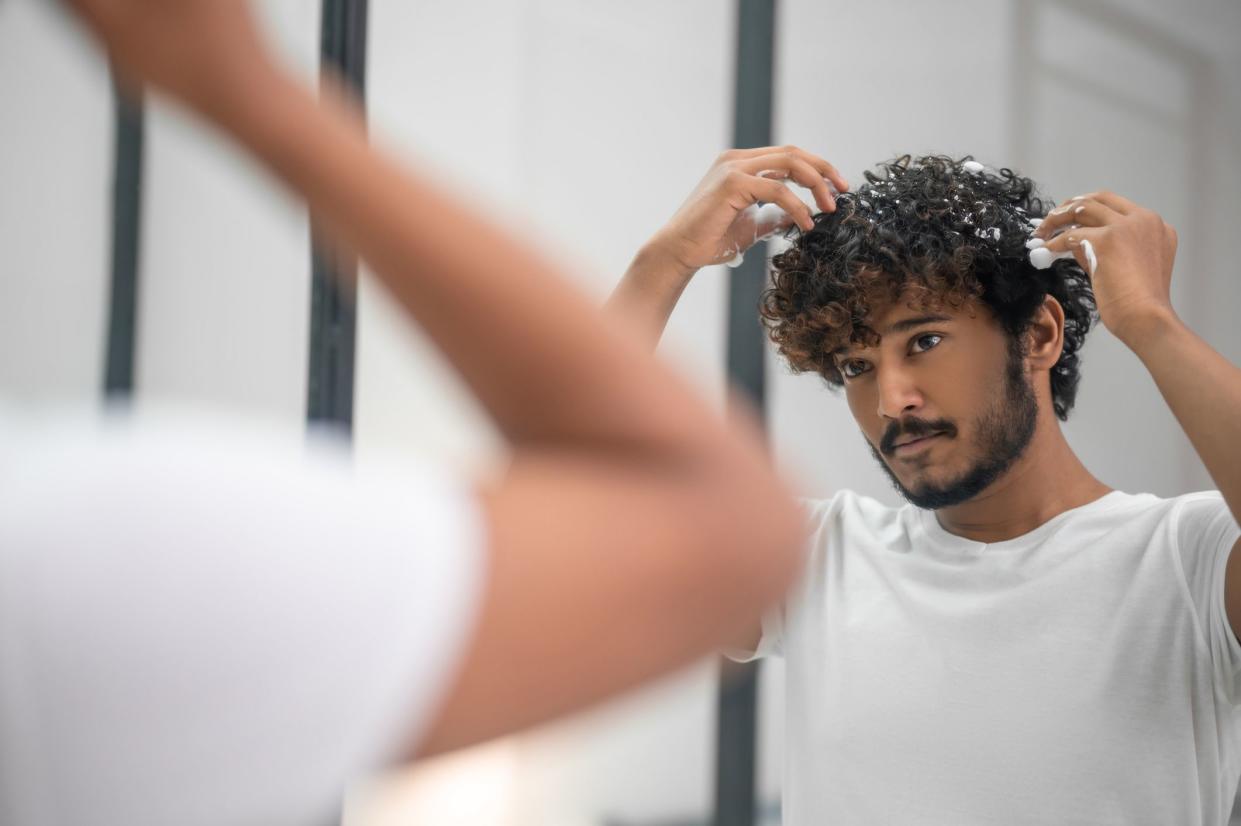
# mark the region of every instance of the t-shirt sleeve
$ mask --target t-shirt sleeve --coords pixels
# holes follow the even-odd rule
[[[1225,608],[1225,569],[1231,550],[1241,535],[1241,531],[1221,495],[1213,492],[1185,496],[1177,509],[1175,526],[1178,549],[1194,608],[1208,645],[1218,683],[1234,703],[1241,702],[1241,647],[1232,630]]]
[[[764,614],[761,620],[761,635],[758,643],[753,651],[733,647],[725,648],[722,653],[730,659],[741,663],[754,661],[766,657],[779,657],[783,655],[784,604],[776,605]]]
[[[11,678],[0,686],[0,710],[11,749],[4,792],[18,791],[35,822],[155,824],[328,822],[337,816],[344,784],[410,750],[428,726],[457,667],[472,628],[485,560],[482,518],[467,486],[421,467],[358,470],[341,449],[274,449],[263,437],[165,427],[157,432],[109,432],[58,442],[35,440],[0,477],[0,580],[0,659]]]

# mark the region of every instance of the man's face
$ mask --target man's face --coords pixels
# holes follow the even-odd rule
[[[878,462],[904,497],[919,508],[937,509],[965,502],[989,486],[1021,456],[1034,434],[1039,404],[1026,374],[1018,344],[1002,330],[985,307],[977,304],[960,309],[912,310],[902,300],[867,322],[882,338],[875,347],[853,346],[834,355],[844,381],[849,406]]]

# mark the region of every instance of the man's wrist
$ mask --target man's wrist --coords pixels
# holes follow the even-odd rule
[[[1146,350],[1157,346],[1167,335],[1184,327],[1183,323],[1171,307],[1155,307],[1140,313],[1136,313],[1127,319],[1113,331],[1118,338],[1141,358]]]
[[[673,254],[657,241],[652,240],[639,249],[629,267],[629,273],[646,281],[660,282],[671,287],[683,288],[693,277],[697,269],[685,265]]]

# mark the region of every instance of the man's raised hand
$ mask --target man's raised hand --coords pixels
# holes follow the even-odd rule
[[[795,224],[804,230],[811,229],[813,212],[784,182],[791,181],[809,190],[821,211],[835,211],[833,188],[838,192],[848,190],[848,184],[836,168],[822,158],[795,146],[729,150],[720,155],[680,208],[646,245],[646,251],[666,260],[687,276],[704,266],[728,262],[742,254],[758,240]],[[761,202],[770,206],[759,208]]]
[[[1046,248],[1053,253],[1069,251],[1090,276],[1100,317],[1106,327],[1125,343],[1143,327],[1144,322],[1157,316],[1171,314],[1170,283],[1177,246],[1177,233],[1158,214],[1112,192],[1101,191],[1070,199],[1049,213],[1034,233],[1035,237],[1047,240]]]

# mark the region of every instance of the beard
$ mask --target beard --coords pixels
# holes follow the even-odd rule
[[[867,440],[871,452],[894,486],[907,501],[919,508],[934,510],[966,502],[984,490],[1000,477],[1021,457],[1034,435],[1038,414],[1037,398],[1024,372],[1024,364],[1019,342],[1010,338],[1001,392],[993,405],[975,423],[975,441],[980,454],[975,463],[956,478],[940,483],[924,482],[907,488],[897,477],[883,457],[892,454],[894,440],[903,434],[918,437],[941,432],[953,439],[958,428],[949,420],[930,421],[912,420],[893,422],[885,433],[878,450]]]

